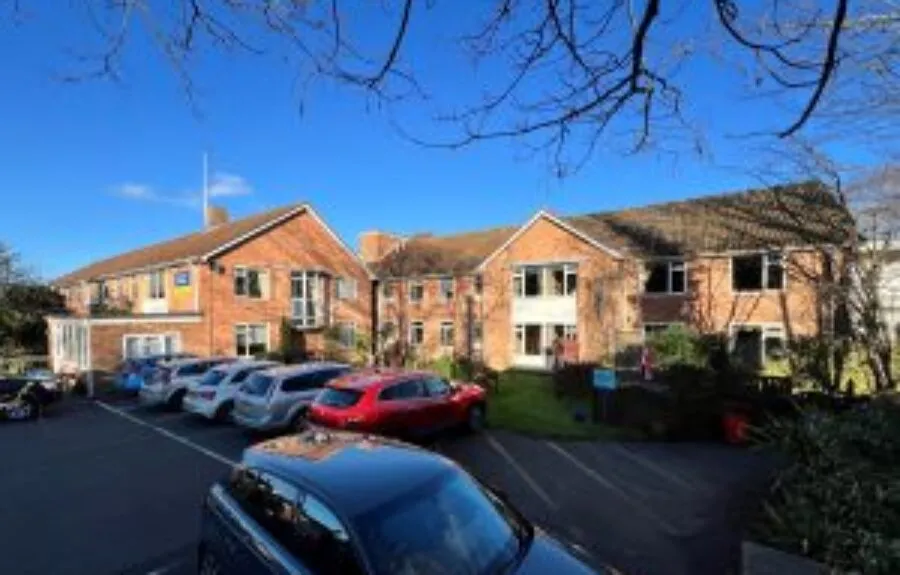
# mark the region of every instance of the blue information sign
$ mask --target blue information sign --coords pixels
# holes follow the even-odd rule
[[[174,285],[177,287],[185,287],[190,285],[190,271],[182,271],[176,273],[174,277]]]
[[[595,369],[593,372],[593,387],[597,390],[614,390],[617,386],[615,370],[609,369]]]

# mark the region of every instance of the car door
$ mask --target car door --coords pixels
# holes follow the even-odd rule
[[[425,392],[428,398],[424,408],[427,418],[433,427],[433,431],[443,430],[456,425],[458,417],[455,411],[455,407],[452,401],[453,391],[448,382],[444,379],[436,375],[427,377],[424,381]]]
[[[416,378],[399,383],[397,392],[402,408],[401,412],[402,432],[417,437],[430,433],[433,427],[429,417],[429,399],[426,394],[422,379]]]

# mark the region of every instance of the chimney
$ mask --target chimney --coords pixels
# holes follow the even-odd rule
[[[367,263],[371,263],[379,261],[396,248],[403,241],[402,237],[384,232],[378,231],[368,231],[360,234],[359,241],[359,251],[361,259]]]
[[[226,223],[230,220],[229,215],[226,209],[222,207],[209,205],[206,209],[206,219],[205,217],[206,224],[205,228],[210,229]]]

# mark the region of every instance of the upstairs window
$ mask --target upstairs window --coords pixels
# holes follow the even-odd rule
[[[382,295],[385,300],[392,300],[394,296],[395,286],[393,281],[384,281],[381,287]]]
[[[149,299],[165,299],[165,273],[162,269],[157,271],[150,272],[149,277]]]
[[[559,296],[567,296],[574,295],[577,287],[577,279],[576,266],[573,264],[551,266],[546,269],[549,277],[549,291],[548,295]]]
[[[340,277],[336,279],[335,286],[336,298],[342,300],[355,300],[357,297],[357,282],[354,278]]]
[[[452,277],[448,278],[441,278],[440,281],[439,290],[441,297],[445,300],[449,300],[453,299],[454,295],[454,281]]]
[[[658,294],[683,294],[686,290],[686,270],[684,261],[676,261],[666,261],[648,262],[645,267],[646,273],[646,278],[644,288],[645,293]]]
[[[760,291],[764,289],[777,290],[784,288],[784,270],[782,254],[778,253],[769,253],[765,254],[753,254],[732,256],[732,282],[733,290],[737,292],[749,292]]]
[[[424,298],[424,284],[420,281],[410,281],[409,284],[409,300],[416,303],[421,302]]]
[[[268,274],[262,270],[244,267],[234,267],[234,291],[235,295],[255,299],[261,299],[267,295],[268,283]]]

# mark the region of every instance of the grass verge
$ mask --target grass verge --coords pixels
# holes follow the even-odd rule
[[[592,408],[588,402],[560,399],[555,396],[549,376],[544,374],[523,372],[505,372],[501,377],[498,391],[491,393],[488,402],[488,423],[492,428],[509,430],[527,435],[559,439],[640,439],[639,434],[633,430],[574,420],[574,413],[579,409],[589,420]]]

